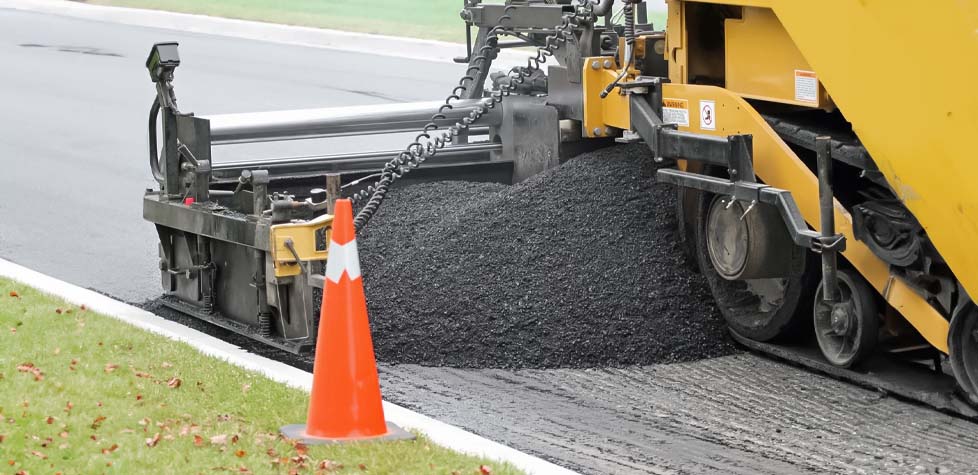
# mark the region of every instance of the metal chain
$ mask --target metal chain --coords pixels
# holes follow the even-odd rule
[[[544,46],[538,47],[535,56],[528,58],[526,67],[510,70],[511,81],[489,95],[464,118],[434,136],[430,133],[440,128],[435,121],[446,119],[445,112],[453,109],[452,102],[460,99],[477,78],[484,75],[490,59],[498,53],[498,37],[505,32],[513,32],[514,28],[506,25],[511,19],[510,12],[516,6],[510,5],[504,9],[504,13],[487,35],[487,41],[474,58],[464,76],[411,144],[385,165],[378,180],[374,184],[350,196],[355,205],[370,197],[355,217],[354,224],[357,232],[363,229],[382,204],[392,183],[434,156],[449,143],[450,139],[465,131],[491,109],[495,108],[534,72],[540,70],[543,63],[574,34],[574,29],[583,23],[594,22],[593,5],[590,0],[581,0],[573,15],[565,15],[560,25],[555,26],[554,33],[546,38]]]

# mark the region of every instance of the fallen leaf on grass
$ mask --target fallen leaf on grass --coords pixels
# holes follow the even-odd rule
[[[47,455],[44,454],[38,451],[31,451],[30,454],[43,460],[44,460],[48,458]]]
[[[239,458],[241,458],[245,456],[247,454],[246,451],[240,449],[235,452],[235,456]]]
[[[194,446],[199,447],[203,446],[204,438],[198,435],[194,435]]]
[[[340,470],[343,468],[343,464],[329,460],[321,460],[316,466],[316,470],[321,471],[329,471]]]
[[[63,313],[63,310],[61,308],[57,308],[55,311],[55,313],[59,314],[59,315]]]
[[[10,330],[11,333],[17,333],[17,329],[15,327],[11,327]]]
[[[69,415],[71,411],[74,406],[69,400],[69,402],[67,402],[64,412],[69,413]]]
[[[362,471],[366,471],[367,469],[366,465],[362,463],[360,463],[359,465],[358,463],[358,468]]]
[[[110,373],[116,370],[119,366],[118,364],[114,364],[110,363],[105,365],[104,370],[106,373]]]
[[[94,420],[90,427],[94,430],[97,430],[102,424],[106,419],[106,417],[101,415],[98,415]]]
[[[10,291],[9,294],[10,297],[16,298],[20,298],[20,296],[18,292],[16,291]]]
[[[480,475],[491,475],[492,473],[492,468],[486,465],[480,465],[479,470]]]
[[[291,463],[297,466],[297,468],[305,468],[310,458],[306,455],[299,455],[291,458],[290,461]],[[329,460],[324,462],[329,463]]]
[[[1,434],[0,435],[0,443],[3,443],[6,437],[5,435]]]
[[[83,304],[79,307],[81,311],[87,311],[87,306]]]
[[[245,383],[247,384],[242,385],[242,391],[245,395],[250,390],[252,386],[250,383]]]
[[[220,435],[212,436],[210,439],[210,443],[216,445],[226,445],[228,437],[226,434],[222,434],[224,435]]]
[[[165,362],[165,361],[161,363],[161,368],[169,368],[173,367],[173,364],[168,362]]]
[[[140,371],[135,371],[134,369],[134,374],[136,377],[143,378],[151,378],[152,376],[151,374],[146,372]]]
[[[171,378],[167,381],[167,386],[171,388],[175,389],[180,387],[182,383],[182,379],[175,377]]]
[[[249,469],[246,467],[243,466],[238,468],[239,473],[248,474],[252,474],[253,472]]]
[[[69,437],[69,433],[67,431],[63,431],[59,433],[59,437],[63,438],[67,438]]]
[[[43,380],[44,376],[43,372],[32,363],[28,362],[17,366],[16,368],[19,372],[32,373],[35,381],[39,381]]]
[[[297,454],[301,456],[303,456],[307,454],[308,453],[308,449],[306,445],[301,443],[302,442],[296,442],[294,445],[294,450],[295,448]]]
[[[158,443],[161,437],[161,433],[157,433],[151,438],[147,438],[145,442],[148,447],[155,447]]]
[[[118,444],[112,444],[110,447],[101,449],[102,454],[106,454],[106,455],[114,452],[119,448]]]
[[[54,420],[55,420],[53,417],[49,416],[45,419],[45,422],[49,425],[53,424]]]
[[[143,399],[143,396],[141,394],[137,394],[136,397],[136,401],[139,401]]]

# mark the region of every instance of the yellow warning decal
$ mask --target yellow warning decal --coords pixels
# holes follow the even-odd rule
[[[795,86],[795,101],[817,103],[818,101],[818,92],[819,92],[817,75],[814,71],[794,70]]]
[[[689,127],[689,112],[688,101],[685,99],[667,98],[663,98],[662,118],[664,123],[671,124],[675,124],[682,127]]]

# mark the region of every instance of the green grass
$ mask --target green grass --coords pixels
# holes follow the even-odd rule
[[[462,5],[462,0],[215,0],[89,0],[89,3],[172,11],[293,25],[450,41],[464,41],[464,24],[459,16]]]
[[[304,421],[308,394],[205,355],[182,343],[177,343],[45,295],[17,283],[0,278],[0,474],[47,474],[268,473],[479,474],[481,464],[491,467],[493,474],[519,474],[515,468],[454,453],[420,437],[416,441],[308,447],[298,446],[276,434],[281,425]]]
[[[462,7],[462,0],[211,0],[87,0],[88,3],[170,11],[285,24],[389,35],[459,42],[465,42],[464,24],[458,15]],[[665,12],[653,10],[649,12],[649,17],[657,28],[665,28]],[[503,3],[495,0],[487,3]]]

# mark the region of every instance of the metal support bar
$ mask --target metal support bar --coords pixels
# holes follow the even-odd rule
[[[326,187],[327,213],[331,215],[334,214],[335,208],[335,201],[340,198],[341,186],[341,175],[336,173],[330,173],[326,175]]]
[[[830,244],[838,239],[835,233],[834,198],[832,187],[832,179],[831,138],[819,135],[816,140],[817,167],[819,188],[820,230],[821,243],[828,246],[823,248],[821,253],[823,288],[823,300],[827,302],[837,302],[840,298],[837,283],[837,259],[836,250]]]
[[[799,209],[790,192],[759,183],[741,181],[735,182],[722,178],[665,168],[657,171],[656,177],[657,181],[731,197],[741,201],[762,203],[773,206],[777,209],[794,243],[799,246],[808,249],[818,250],[823,246],[818,233],[809,229]],[[829,246],[837,250],[838,246]]]

